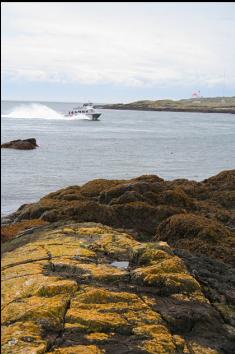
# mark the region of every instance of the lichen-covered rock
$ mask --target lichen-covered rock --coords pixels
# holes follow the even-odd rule
[[[62,354],[100,354],[104,354],[105,352],[105,351],[98,348],[97,346],[93,345],[77,345],[73,346],[69,346],[64,348],[58,348],[53,351],[53,353]],[[52,353],[51,351],[50,353]]]
[[[22,354],[29,353],[41,354],[46,352],[47,346],[47,341],[42,339],[43,333],[41,329],[38,325],[31,321],[26,322],[15,322],[14,324],[7,326],[3,326],[2,331],[2,337],[1,341],[2,345],[1,350],[3,354],[18,353]]]
[[[57,353],[116,354],[133,353],[137,354],[172,353],[233,353],[234,339],[234,318],[232,305],[209,297],[210,301],[206,297],[209,293],[200,282],[196,280],[190,267],[192,260],[185,256],[179,257],[167,243],[162,241],[146,243],[142,243],[126,232],[94,223],[71,223],[64,225],[46,225],[29,232],[25,231],[21,236],[3,244],[2,271],[2,318],[3,332],[2,349],[4,354],[25,353]],[[231,288],[226,288],[228,298],[233,296]]]

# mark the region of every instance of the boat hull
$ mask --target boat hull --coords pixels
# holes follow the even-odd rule
[[[69,117],[74,118],[78,117],[82,114],[86,116],[92,120],[92,121],[96,121],[100,120],[99,118],[101,115],[101,113],[94,113],[90,114],[86,113],[76,113],[72,115],[66,114],[65,117]]]
[[[99,118],[101,115],[101,113],[95,113],[91,114],[86,114],[90,119],[91,117],[91,120],[95,121],[99,120]]]

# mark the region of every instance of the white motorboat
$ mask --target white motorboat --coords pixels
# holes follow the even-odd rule
[[[82,106],[74,108],[65,115],[67,117],[75,118],[80,116],[81,114],[85,115],[94,121],[98,121],[100,116],[101,116],[101,112],[97,112],[94,108],[92,103],[84,103]]]

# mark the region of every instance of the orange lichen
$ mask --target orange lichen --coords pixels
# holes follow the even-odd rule
[[[44,340],[42,338],[43,333],[38,325],[31,321],[21,323],[23,322],[17,322],[9,326],[4,326],[2,330],[1,343],[2,344],[1,351],[4,354],[15,353],[19,354],[30,353],[41,354],[46,352],[47,346],[47,342]]]
[[[106,352],[103,350],[98,348],[97,346],[93,345],[78,345],[76,346],[70,346],[62,348],[55,349],[53,352],[49,352],[49,354],[51,353],[62,354],[103,354]]]
[[[201,322],[206,329],[208,319],[213,322],[214,317],[209,302],[205,298],[197,281],[189,273],[182,259],[174,255],[173,250],[164,242],[141,243],[128,233],[93,223],[70,224],[52,228],[47,227],[29,235],[24,235],[4,245],[5,251],[3,255],[3,278],[2,297],[3,301],[2,320],[5,333],[4,354],[15,352],[22,354],[29,352],[41,354],[45,352],[70,354],[75,353],[104,353],[114,346],[119,346],[133,352],[144,351],[149,354],[158,353],[189,353],[188,348],[194,348],[199,353],[199,348],[210,351],[204,353],[214,353],[198,344],[197,340],[190,342],[184,334],[184,324],[188,328],[191,324],[191,312],[192,314],[192,325],[197,328],[196,336],[192,333],[192,340],[200,338]],[[215,305],[227,321],[232,320],[231,305]],[[114,260],[130,261],[127,270],[112,266]],[[182,336],[170,334],[171,325],[175,331],[182,331]]]
[[[110,333],[106,334],[108,333],[96,332],[92,332],[94,333],[90,333],[84,337],[90,341],[99,341],[101,342],[106,341],[111,338],[114,334],[115,333]]]

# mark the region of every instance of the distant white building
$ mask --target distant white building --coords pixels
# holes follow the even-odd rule
[[[200,90],[196,91],[192,93],[192,98],[202,98]]]

